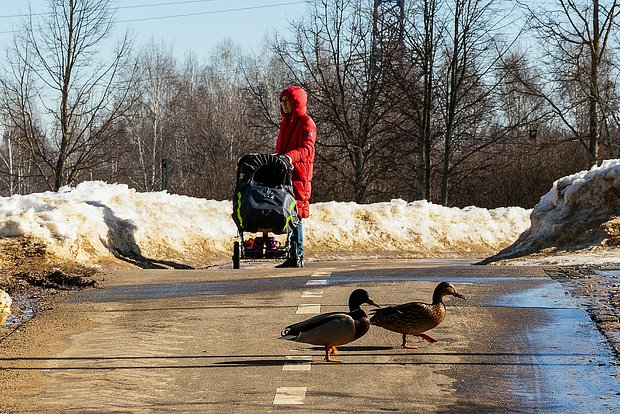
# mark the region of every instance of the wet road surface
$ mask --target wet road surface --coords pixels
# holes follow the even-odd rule
[[[275,270],[262,265],[254,268],[192,271],[167,270],[120,272],[108,276],[100,289],[78,292],[2,342],[0,381],[5,410],[17,413],[94,413],[107,412],[156,413],[175,412],[187,413],[326,412],[523,413],[603,413],[620,411],[620,371],[612,351],[579,302],[539,267],[473,266],[461,262],[392,261],[388,263],[312,263],[303,270]],[[419,350],[400,349],[400,335],[376,327],[356,342],[339,348],[342,365],[325,364],[321,348],[276,339],[284,326],[324,311],[343,310],[352,289],[364,287],[382,306],[416,300],[429,302],[434,286],[441,281],[451,281],[469,300],[447,297],[447,317],[443,324],[431,332],[438,343],[417,343]]]

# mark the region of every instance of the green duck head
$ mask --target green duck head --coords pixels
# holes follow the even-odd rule
[[[349,311],[353,311],[360,308],[362,304],[366,303],[377,307],[381,306],[375,302],[369,295],[367,291],[363,289],[356,289],[350,294],[349,299]]]
[[[442,298],[447,295],[451,295],[466,300],[466,297],[459,293],[453,285],[447,282],[442,282],[437,285],[434,291],[433,296],[433,304],[436,304],[442,301]]]

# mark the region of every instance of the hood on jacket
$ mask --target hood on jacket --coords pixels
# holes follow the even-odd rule
[[[307,109],[307,94],[305,90],[298,86],[291,86],[280,93],[280,99],[284,96],[288,97],[291,103],[292,109],[292,114],[299,116],[306,115]],[[283,117],[286,115],[282,110],[282,108],[280,105],[280,111]]]

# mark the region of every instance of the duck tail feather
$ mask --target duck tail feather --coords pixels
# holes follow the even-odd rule
[[[291,331],[290,327],[286,327],[281,333],[281,337],[278,339],[291,340],[295,340],[299,337],[299,333],[297,332],[291,332]]]

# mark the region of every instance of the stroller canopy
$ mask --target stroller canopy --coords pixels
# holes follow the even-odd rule
[[[285,161],[284,157],[270,154],[248,154],[239,159],[237,165],[237,184],[245,181],[252,180],[259,185],[273,188],[279,185],[292,185],[292,165]]]

